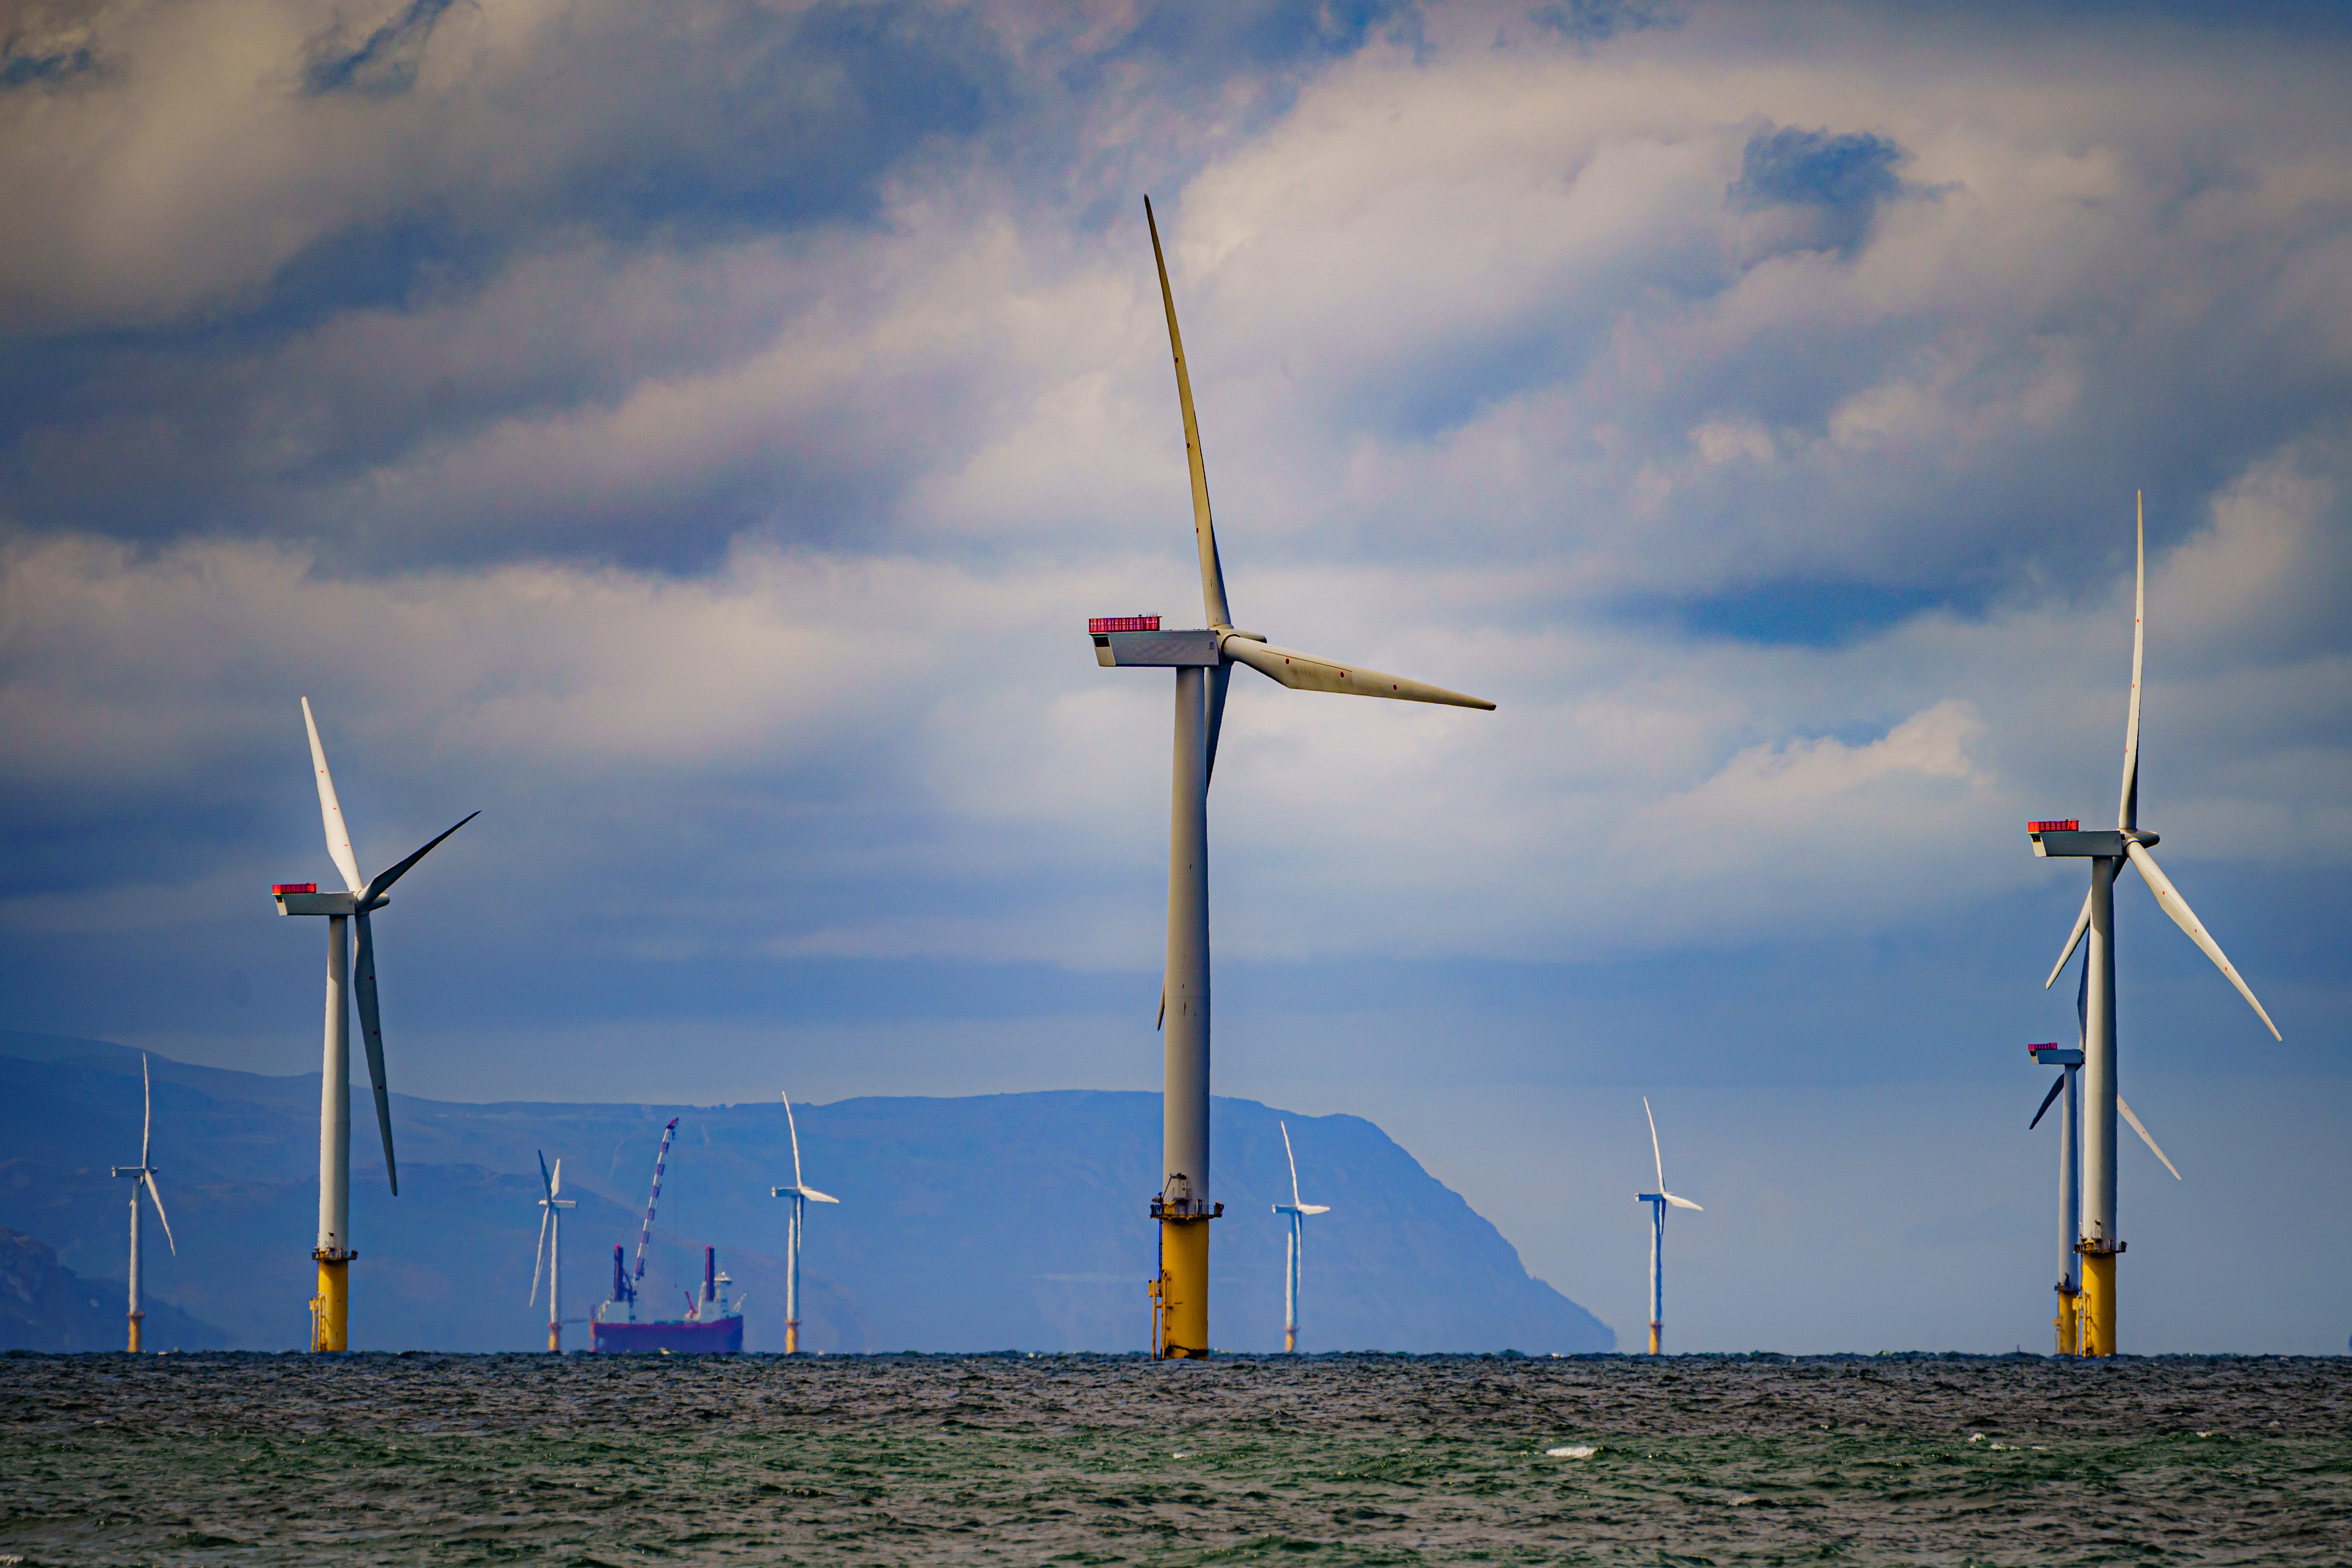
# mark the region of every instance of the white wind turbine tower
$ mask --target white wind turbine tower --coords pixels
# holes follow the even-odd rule
[[[2084,1355],[2109,1356],[2117,1351],[2116,1261],[2125,1246],[2117,1235],[2116,1139],[2118,1111],[2114,910],[2114,884],[2126,864],[2137,870],[2166,914],[2189,936],[2251,1005],[2276,1039],[2281,1036],[2259,1001],[2149,852],[2160,837],[2137,826],[2139,739],[2146,605],[2144,514],[2136,498],[2137,563],[2133,661],[2117,829],[2082,831],[2079,819],[2031,821],[2028,831],[2037,857],[2090,858],[2092,878],[2084,906],[2044,988],[2054,982],[2087,932],[2089,938],[2083,1004],[2083,1215],[2077,1248],[2082,1257],[2082,1352]]]
[[[112,1166],[112,1176],[134,1180],[130,1201],[128,1350],[133,1353],[141,1352],[143,1315],[142,1298],[142,1246],[141,1197],[143,1193],[152,1200],[166,1232],[167,1243],[175,1257],[176,1247],[154,1179],[157,1173],[149,1161],[152,1134],[152,1085],[147,1055],[142,1052],[143,1107],[142,1157],[139,1164],[131,1167]]]
[[[1651,1106],[1644,1095],[1643,1103],[1654,1150],[1654,1163],[1657,1173],[1658,1192],[1637,1194],[1637,1200],[1650,1205],[1653,1210],[1653,1243],[1651,1252],[1651,1281],[1649,1323],[1649,1354],[1661,1354],[1663,1321],[1663,1237],[1664,1212],[1670,1206],[1703,1213],[1702,1205],[1666,1191],[1664,1181],[1662,1157]]]
[[[1286,1353],[1295,1353],[1297,1347],[1297,1311],[1304,1215],[1329,1213],[1328,1205],[1304,1204],[1300,1198],[1295,1157],[1285,1121],[1281,1125],[1293,1194],[1291,1205],[1272,1205],[1273,1212],[1286,1216],[1287,1236],[1285,1321]]]
[[[2059,1128],[2061,1272],[2056,1286],[2056,1354],[2077,1357],[2084,1353],[2081,1260],[2081,1093],[2079,1080],[2087,1037],[2088,958],[2077,985],[2078,1045],[2073,1049],[2063,1048],[2054,1042],[2028,1046],[2029,1052],[2040,1065],[2061,1069],[2029,1125],[2029,1132],[2063,1095]],[[2181,1175],[2119,1093],[2116,1097],[2116,1110],[2178,1181]]]
[[[1157,230],[1147,197],[1146,206],[1169,331],[1186,447],[1206,628],[1162,632],[1157,616],[1097,617],[1088,626],[1099,666],[1173,668],[1175,690],[1167,942],[1160,1015],[1163,1030],[1163,1178],[1150,1212],[1160,1223],[1160,1268],[1151,1284],[1154,1357],[1197,1357],[1208,1354],[1209,1222],[1223,1211],[1212,1196],[1210,1161],[1210,955],[1207,858],[1207,800],[1232,667],[1240,662],[1289,689],[1493,710],[1494,703],[1440,688],[1270,645],[1261,633],[1237,629],[1232,622],[1215,537],[1189,374]]]
[[[543,1212],[530,1300],[535,1303],[541,1266],[544,1262],[550,1299],[550,1315],[548,1324],[548,1352],[561,1354],[560,1276],[561,1212],[576,1207],[576,1201],[561,1199],[561,1157],[555,1163],[551,1176],[542,1151],[538,1156],[542,1177],[543,1197],[538,1202]]]
[[[319,1223],[313,1258],[318,1262],[318,1291],[310,1302],[314,1352],[340,1352],[347,1349],[347,1265],[354,1257],[349,1231],[350,1138],[349,1036],[352,990],[356,998],[391,1191],[397,1194],[370,915],[386,905],[390,888],[436,846],[479,814],[472,813],[392,868],[362,880],[310,706],[305,697],[301,703],[330,856],[348,885],[345,893],[320,893],[315,882],[273,884],[273,897],[282,916],[325,916],[329,930],[321,1097]],[[357,928],[355,966],[346,926],[355,921]]]
[[[841,1200],[808,1186],[803,1178],[796,1127],[787,1092],[782,1094],[795,1168],[793,1184],[772,1188],[772,1196],[789,1196],[792,1200],[789,1220],[787,1291],[786,1354],[797,1354],[800,1322],[800,1279],[804,1213],[808,1201],[836,1204]]]

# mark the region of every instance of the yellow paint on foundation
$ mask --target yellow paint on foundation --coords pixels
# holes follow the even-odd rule
[[[313,1319],[313,1341],[311,1348],[314,1352],[343,1352],[347,1348],[347,1286],[348,1258],[319,1258],[318,1293],[310,1303]]]
[[[795,1320],[788,1320],[786,1325],[786,1336],[785,1353],[789,1355],[799,1353],[799,1322]]]
[[[2105,1357],[2116,1353],[2116,1272],[2117,1253],[2110,1251],[2086,1251],[2083,1253],[2082,1329],[2082,1355]]]
[[[139,1353],[142,1349],[142,1327],[144,1312],[134,1312],[128,1313],[128,1351],[132,1353]]]
[[[1180,1358],[1203,1357],[1209,1354],[1207,1324],[1210,1222],[1205,1218],[1162,1219],[1160,1244],[1162,1269],[1158,1316],[1161,1339],[1156,1352],[1160,1356]]]
[[[2053,1320],[2056,1340],[2056,1353],[2062,1356],[2079,1356],[2082,1352],[2082,1295],[2078,1292],[2060,1295],[2058,1314]]]
[[[1661,1352],[1661,1337],[1662,1324],[1654,1322],[1648,1325],[1648,1354],[1656,1355]]]

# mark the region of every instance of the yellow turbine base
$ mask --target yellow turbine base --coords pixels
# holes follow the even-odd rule
[[[130,1312],[128,1316],[128,1351],[131,1353],[139,1353],[142,1350],[142,1327],[144,1312]]]
[[[562,1354],[561,1330],[560,1323],[551,1321],[548,1330],[548,1350],[550,1353]]]
[[[1297,1336],[1296,1328],[1286,1326],[1286,1342],[1285,1348],[1286,1353],[1297,1353]]]
[[[1206,1217],[1161,1220],[1160,1255],[1162,1270],[1158,1320],[1161,1331],[1155,1355],[1168,1358],[1196,1358],[1208,1356],[1208,1300],[1210,1224]]]
[[[799,1323],[797,1320],[788,1320],[786,1325],[785,1354],[798,1354],[799,1347]]]
[[[339,1353],[347,1351],[347,1259],[321,1258],[318,1261],[318,1292],[310,1303],[313,1321],[312,1352]]]
[[[1653,1322],[1648,1325],[1648,1354],[1656,1355],[1661,1352],[1662,1323]]]
[[[2103,1357],[2116,1354],[2116,1252],[2085,1250],[2083,1255],[2083,1274],[2081,1303],[2082,1355]]]
[[[2053,1320],[2056,1340],[2056,1353],[2061,1356],[2080,1356],[2083,1352],[2083,1296],[2079,1290],[2073,1293],[2062,1294],[2057,1315]]]

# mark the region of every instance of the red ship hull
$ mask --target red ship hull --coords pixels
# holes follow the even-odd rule
[[[730,1315],[706,1321],[689,1321],[645,1322],[597,1321],[592,1325],[594,1351],[604,1353],[734,1353],[741,1350],[743,1321],[740,1315]]]

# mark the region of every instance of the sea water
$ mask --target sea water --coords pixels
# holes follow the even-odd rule
[[[2352,1363],[2335,1359],[2168,1358],[2074,1364],[2032,1357],[1226,1358],[1193,1363],[1087,1356],[662,1357],[369,1355],[35,1356],[0,1356],[0,1560],[37,1563],[2352,1563]]]

